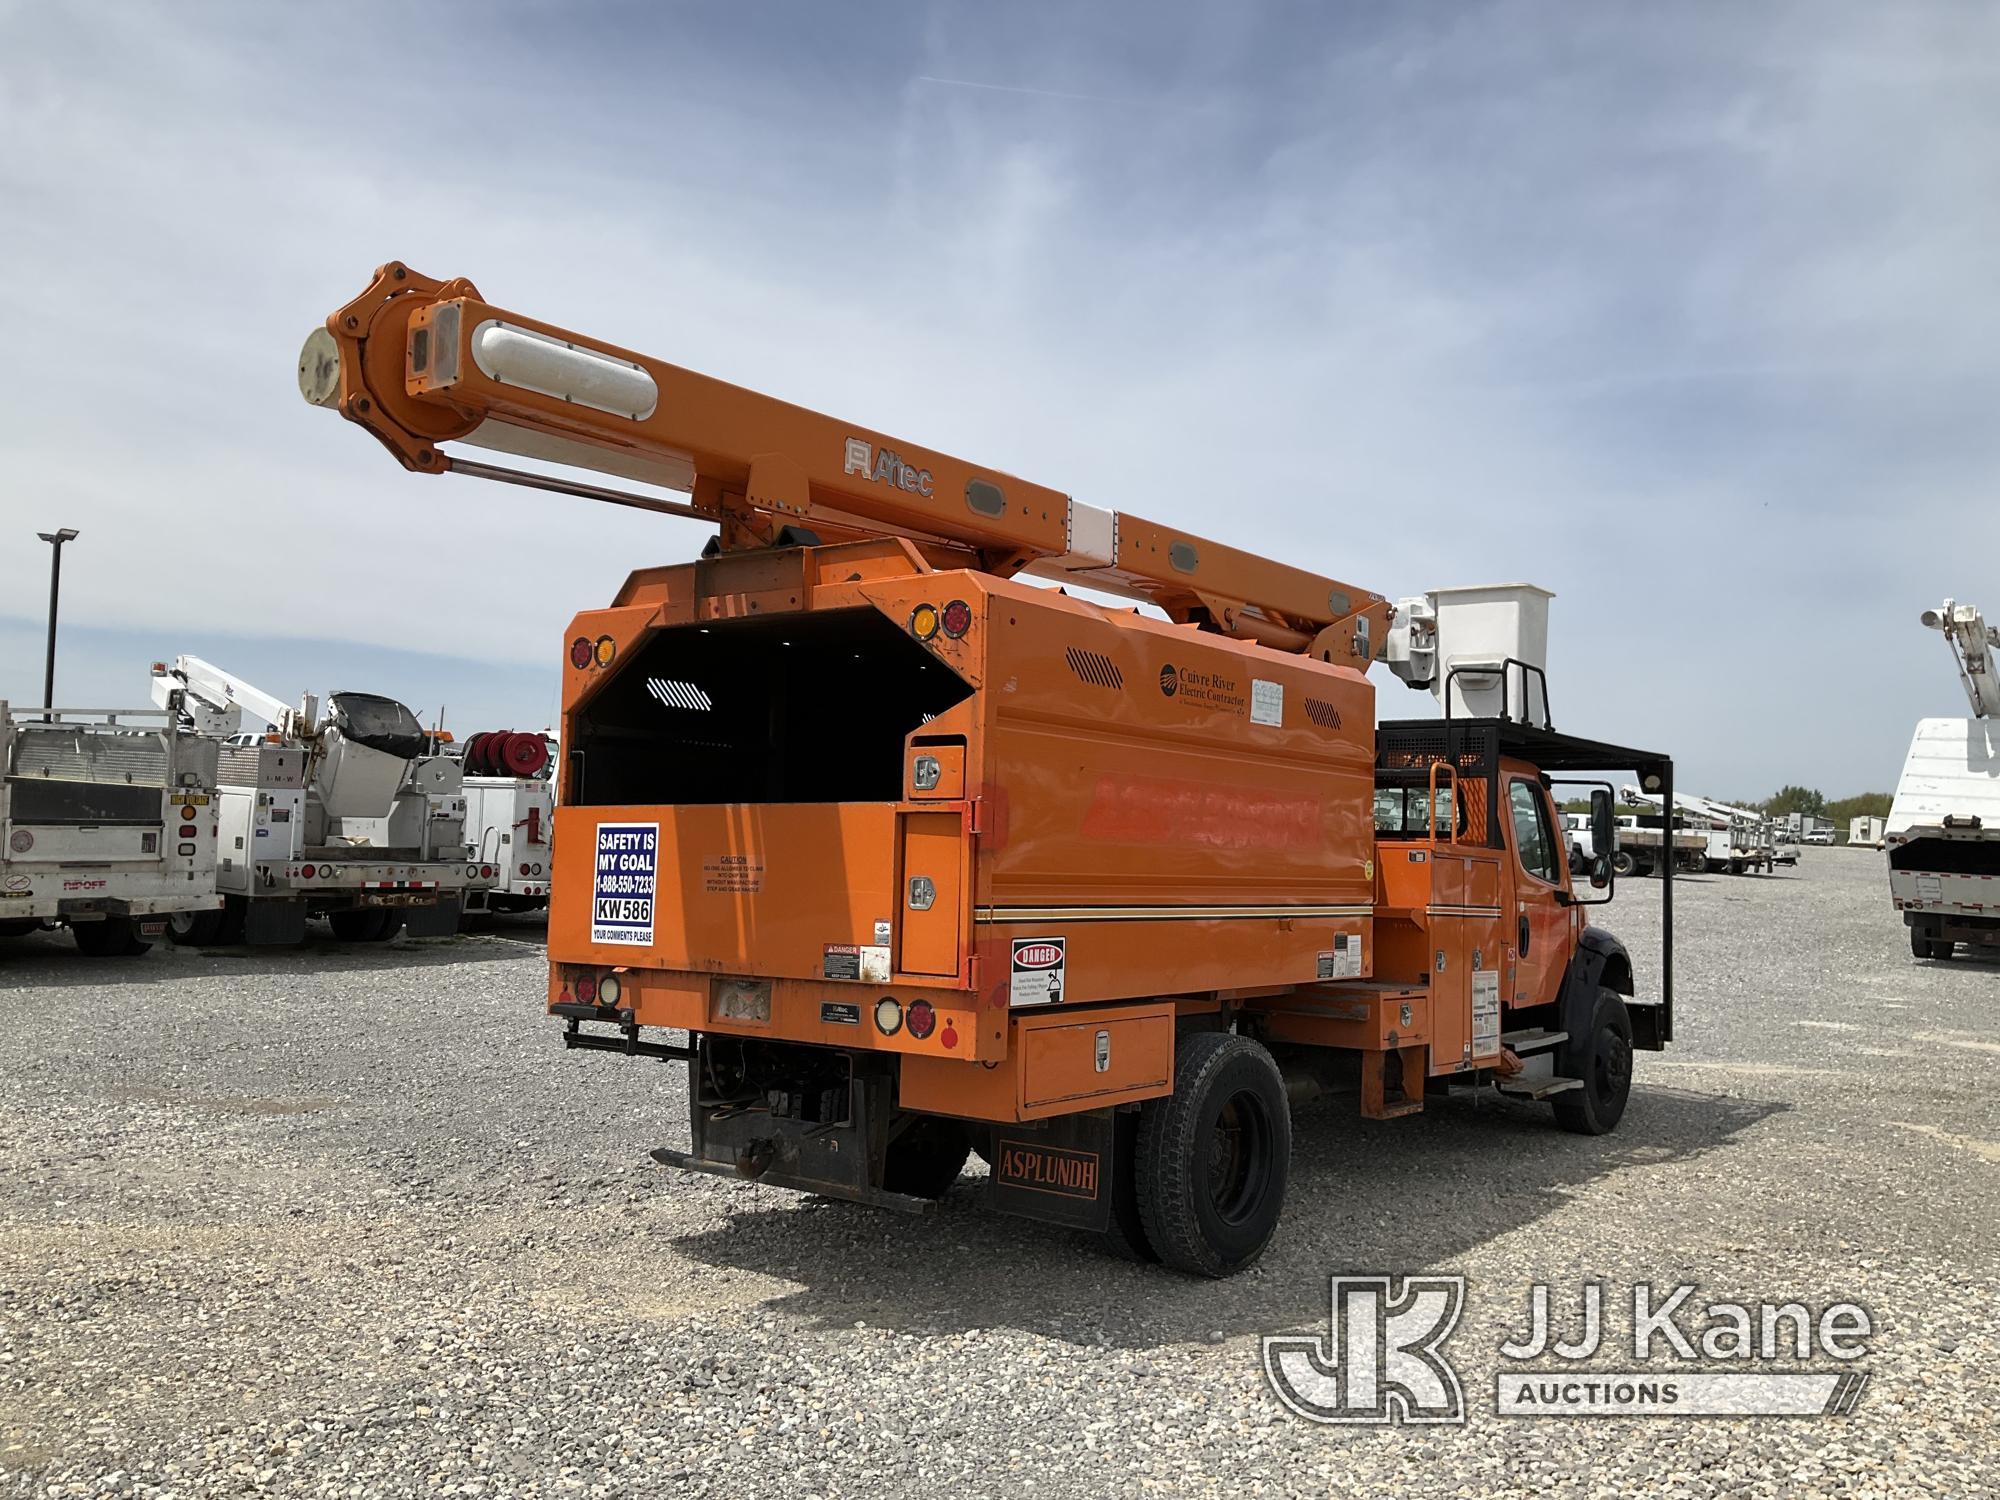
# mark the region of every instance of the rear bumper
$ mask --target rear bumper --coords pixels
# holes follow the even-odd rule
[[[460,863],[332,862],[316,860],[301,862],[333,873],[306,878],[295,873],[298,866],[260,862],[256,867],[252,898],[307,898],[332,896],[350,900],[368,898],[357,904],[392,905],[425,905],[468,890],[486,890],[492,883],[466,874],[466,866]]]
[[[148,882],[136,889],[114,877],[84,879],[78,889],[62,890],[63,885],[79,885],[76,877],[48,879],[47,887],[19,893],[0,893],[0,919],[92,920],[104,917],[164,916],[180,912],[215,910],[223,903],[211,884],[204,889],[183,881],[175,891],[146,890]]]
[[[1004,1007],[980,1007],[973,991],[910,982],[899,977],[878,985],[839,980],[804,980],[559,962],[551,964],[547,999],[552,1013],[578,999],[573,986],[578,976],[616,975],[620,987],[619,1008],[634,1026],[792,1042],[853,1051],[927,1056],[959,1062],[988,1061],[1006,1057],[1008,1013]],[[921,1001],[931,1006],[935,1020],[927,1036],[918,1037],[907,1021],[912,1007]],[[877,1020],[877,1008],[885,998],[896,1002],[897,1025],[887,1031]]]

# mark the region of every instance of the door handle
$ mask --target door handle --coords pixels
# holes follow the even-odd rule
[[[1531,932],[1531,925],[1528,917],[1524,914],[1519,917],[1518,930],[1518,951],[1521,957],[1525,958],[1529,952]]]

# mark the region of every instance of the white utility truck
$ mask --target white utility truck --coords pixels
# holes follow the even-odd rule
[[[458,758],[438,752],[414,714],[400,701],[363,693],[330,693],[324,716],[312,694],[295,707],[196,657],[183,656],[152,669],[155,702],[178,698],[194,729],[228,742],[219,749],[219,857],[216,877],[224,908],[173,920],[169,929],[177,942],[295,943],[303,939],[308,916],[324,916],[342,941],[384,941],[406,928],[413,936],[442,936],[457,931],[464,891],[491,883],[498,871],[467,842],[461,773]],[[263,735],[240,734],[245,713],[271,727]]]
[[[1919,722],[1880,838],[1887,849],[1891,895],[1908,928],[1913,953],[1917,958],[1950,959],[1960,942],[2000,951],[2000,668],[1994,660],[2000,632],[1986,625],[1978,608],[1946,599],[1941,610],[1923,612],[1922,623],[1945,634],[1973,716],[1924,719]]]
[[[498,871],[490,887],[468,889],[463,902],[466,915],[524,913],[547,908],[553,871],[552,840],[555,800],[555,740],[546,734],[496,731],[476,734],[464,742],[462,762],[467,831],[482,865]]]
[[[173,916],[217,913],[216,741],[181,728],[178,699],[154,709],[116,710],[14,709],[0,700],[0,937],[25,935],[47,925],[67,925],[83,953],[99,957],[143,954]]]

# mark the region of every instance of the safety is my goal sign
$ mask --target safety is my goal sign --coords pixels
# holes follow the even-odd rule
[[[596,832],[591,939],[592,943],[649,946],[653,940],[658,867],[659,827],[657,823],[599,823]]]

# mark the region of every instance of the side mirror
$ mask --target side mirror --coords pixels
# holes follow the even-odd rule
[[[1611,861],[1609,855],[1600,854],[1591,861],[1589,883],[1595,889],[1605,889],[1611,885]]]
[[[1616,815],[1612,792],[1606,788],[1594,788],[1591,793],[1591,807],[1592,853],[1596,860],[1608,862],[1616,847]]]

